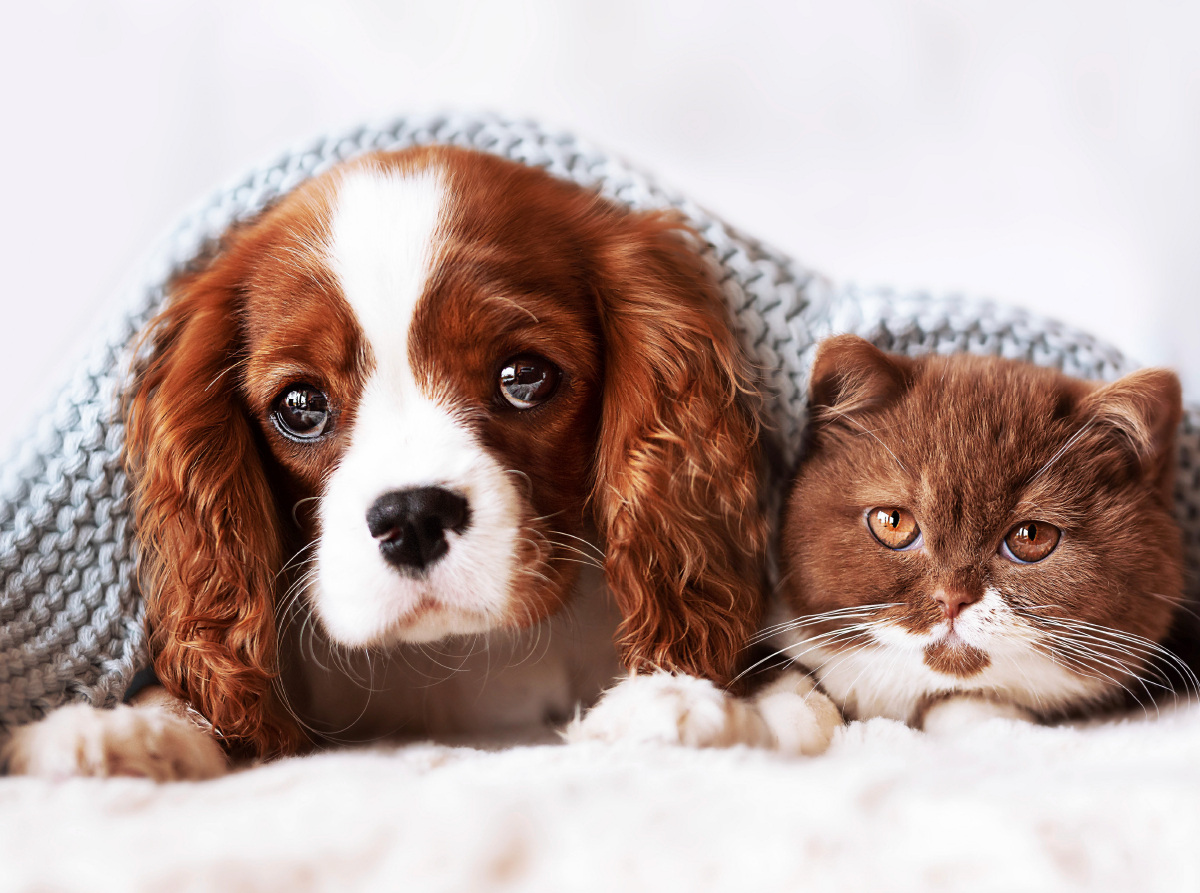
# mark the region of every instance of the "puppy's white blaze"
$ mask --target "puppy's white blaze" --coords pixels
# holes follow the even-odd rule
[[[348,172],[337,185],[337,196],[330,229],[329,263],[373,350],[378,372],[387,380],[402,380],[408,373],[408,342],[411,320],[438,256],[447,192],[440,169],[430,168],[406,174],[370,168]]]
[[[309,592],[317,614],[335,640],[350,645],[432,641],[450,635],[484,632],[503,623],[515,561],[522,505],[511,479],[449,408],[421,390],[408,360],[408,342],[412,320],[437,259],[447,196],[439,171],[428,170],[405,175],[365,169],[350,173],[340,182],[329,242],[329,263],[375,357],[375,367],[360,399],[348,446],[320,501],[321,536],[317,547],[315,584]],[[461,535],[447,530],[448,552],[418,578],[408,577],[386,564],[366,524],[366,513],[378,498],[389,491],[438,485],[467,498],[471,523]]]
[[[964,642],[987,653],[991,662],[982,672],[965,679],[935,671],[924,663],[924,648],[948,634],[950,625],[942,621],[925,634],[914,634],[893,623],[873,628],[870,633],[877,646],[839,652],[819,645],[802,646],[804,635],[795,636],[791,654],[805,652],[801,662],[812,668],[833,701],[855,719],[881,716],[908,722],[926,694],[952,691],[992,693],[1033,711],[1052,710],[1083,698],[1098,696],[1104,689],[1103,680],[1087,678],[1069,671],[1035,645],[1037,633],[1007,605],[1000,591],[989,587],[980,601],[964,608],[954,622],[954,634]]]

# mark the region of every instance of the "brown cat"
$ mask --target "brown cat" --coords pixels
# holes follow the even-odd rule
[[[888,355],[856,336],[839,336],[822,344],[813,370],[806,452],[787,504],[782,540],[782,601],[788,620],[771,630],[783,656],[808,669],[847,718],[889,717],[929,728],[968,715],[1008,715],[1046,722],[1089,712],[1130,697],[1142,703],[1164,690],[1196,683],[1180,659],[1162,646],[1183,599],[1182,539],[1171,512],[1176,430],[1182,412],[1179,380],[1169,370],[1142,370],[1109,385],[1087,382],[1019,362],[966,355],[911,358]],[[802,694],[812,685],[787,675]]]

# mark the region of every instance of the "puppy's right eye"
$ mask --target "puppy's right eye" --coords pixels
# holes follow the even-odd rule
[[[329,426],[330,415],[326,393],[306,383],[298,383],[287,386],[275,401],[272,418],[278,430],[290,439],[305,442],[317,440],[326,432]]]
[[[893,507],[876,507],[867,512],[867,524],[873,536],[883,545],[892,550],[901,551],[914,546],[921,534],[920,529],[912,513],[904,509]]]

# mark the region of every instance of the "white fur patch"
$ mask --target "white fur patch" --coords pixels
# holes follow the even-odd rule
[[[951,735],[967,730],[973,730],[979,723],[997,719],[1011,721],[1030,722],[1034,719],[1028,711],[1011,703],[1000,703],[975,697],[953,696],[933,704],[926,712],[921,726],[925,732],[937,735]]]
[[[813,669],[825,690],[848,717],[859,719],[883,717],[909,722],[919,704],[927,695],[954,691],[986,694],[1034,712],[1050,712],[1069,704],[1098,698],[1105,689],[1104,681],[1085,677],[1071,671],[1034,645],[1038,633],[1010,609],[999,591],[989,588],[979,602],[965,607],[954,622],[953,635],[966,644],[985,652],[991,661],[983,671],[966,679],[937,672],[925,663],[925,647],[949,635],[949,625],[942,621],[925,634],[914,634],[893,623],[876,626],[867,631],[876,644],[839,652],[794,635],[789,638],[787,653]]]
[[[374,355],[376,366],[362,394],[350,443],[320,502],[321,537],[316,551],[317,573],[310,595],[317,614],[335,641],[352,646],[437,640],[449,635],[484,632],[505,622],[522,514],[520,496],[510,476],[483,448],[452,407],[420,389],[410,365],[408,349],[412,320],[438,257],[449,197],[440,171],[433,169],[404,174],[368,169],[349,173],[339,185],[329,244],[329,263]],[[402,575],[385,562],[366,524],[366,513],[379,497],[391,491],[428,486],[443,487],[468,499],[471,521],[464,533],[445,532],[450,551],[418,578]]]
[[[789,670],[754,696],[753,703],[772,734],[775,749],[790,754],[811,756],[823,753],[827,750],[837,729],[843,727],[843,719],[839,710],[827,696],[817,689],[811,678],[793,670]]]
[[[771,732],[753,706],[720,690],[710,681],[691,676],[659,672],[654,674],[629,676],[605,693],[598,704],[568,727],[566,737],[572,743],[591,740],[615,743],[683,745],[693,747],[725,747],[740,744],[769,747],[773,741]]]
[[[98,709],[82,703],[54,710],[45,720],[19,728],[3,752],[10,774],[63,778],[75,776],[130,776],[151,778],[156,781],[197,780],[219,776],[228,771],[224,756],[215,740],[190,722],[160,707],[134,707],[119,705],[112,709]]]

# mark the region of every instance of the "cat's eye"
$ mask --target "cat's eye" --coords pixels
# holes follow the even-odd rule
[[[328,431],[330,419],[330,414],[327,395],[319,389],[306,383],[293,383],[284,388],[273,405],[272,419],[278,430],[290,439],[303,442],[315,441]]]
[[[523,354],[511,358],[504,363],[499,374],[499,384],[500,394],[507,403],[518,409],[524,410],[532,408],[549,400],[556,391],[562,375],[561,370],[551,362],[537,355]]]
[[[1041,521],[1024,521],[1017,525],[1007,534],[1000,547],[1000,551],[1003,556],[1018,563],[1031,564],[1042,560],[1053,552],[1060,540],[1061,532],[1057,527]]]
[[[895,507],[876,507],[867,512],[867,524],[873,536],[883,545],[890,549],[898,551],[913,548],[917,545],[921,532],[914,516],[907,510]]]

